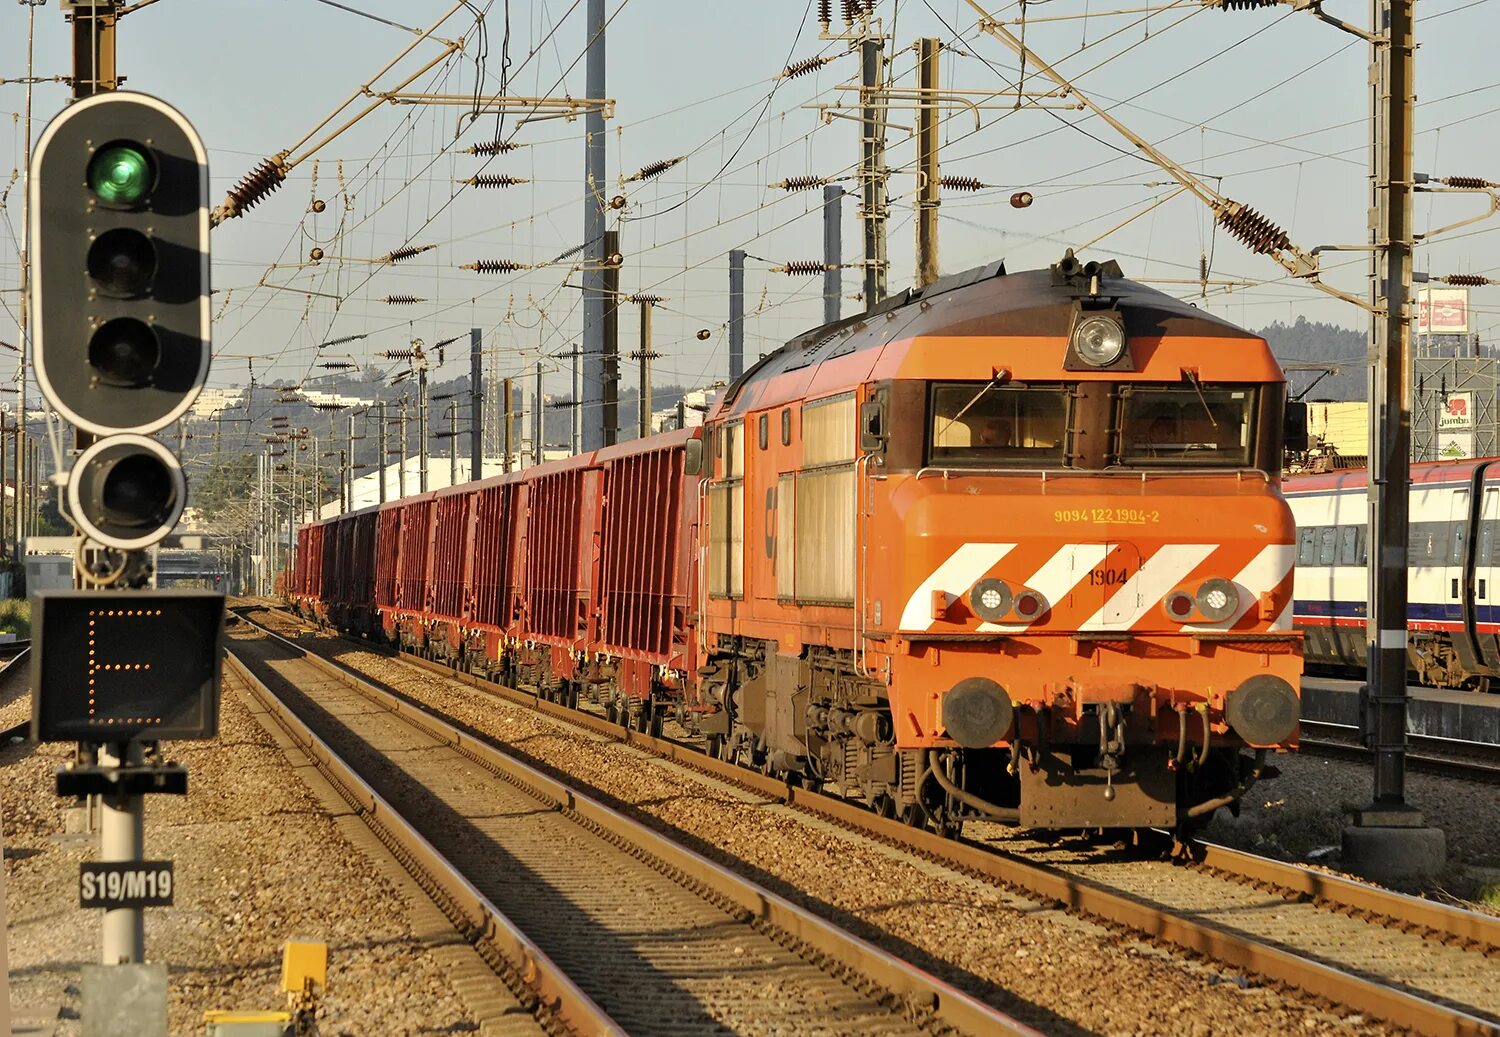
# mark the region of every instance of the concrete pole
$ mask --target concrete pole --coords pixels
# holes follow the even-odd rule
[[[747,252],[740,249],[734,249],[729,252],[729,378],[732,382],[743,373],[744,361],[744,266]]]
[[[585,116],[585,182],[582,285],[584,312],[583,345],[584,357],[582,395],[574,398],[582,403],[583,424],[582,449],[593,450],[605,445],[607,425],[602,405],[604,399],[606,335],[605,257],[608,253],[605,244],[606,207],[608,203],[605,176],[606,143],[603,111],[589,111]],[[589,98],[606,97],[605,0],[588,0],[586,18],[586,91]]]
[[[686,428],[686,407],[685,398],[679,398],[677,405],[677,428],[680,430]]]
[[[471,330],[470,403],[470,480],[483,479],[483,444],[484,410],[482,341],[480,329],[475,328]]]
[[[458,442],[456,424],[457,402],[449,401],[447,409],[450,462],[450,479],[449,486],[457,485],[458,481]]]
[[[400,402],[400,410],[399,421],[401,446],[398,470],[398,484],[399,496],[404,499],[407,495],[407,467],[406,462],[408,451],[408,401],[403,397]]]
[[[381,400],[378,404],[378,418],[379,428],[378,441],[379,458],[378,501],[383,504],[387,502],[387,471],[389,463],[387,449],[387,418],[385,401]]]
[[[138,862],[144,860],[144,821],[143,796],[104,796],[100,798],[100,861],[105,862]],[[140,908],[107,910],[103,915],[101,963],[106,965],[143,963],[145,957],[144,911]],[[144,764],[144,747],[138,743],[100,751],[99,761],[102,766],[139,765]]]
[[[652,314],[653,304],[648,301],[640,301],[640,335],[637,355],[639,362],[639,402],[638,437],[645,438],[651,434],[652,395],[651,362],[655,355],[652,350]]]
[[[618,438],[619,348],[618,344],[619,288],[620,263],[610,262],[605,271],[605,304],[602,403],[603,445],[614,445]],[[618,232],[608,231],[605,235],[606,256],[613,257],[618,255]]]
[[[830,184],[824,186],[824,262],[825,266],[823,299],[824,303],[824,323],[837,322],[841,316],[842,294],[842,272],[840,268],[842,254],[841,233],[841,202],[844,192],[840,185]]]
[[[535,366],[535,379],[533,425],[533,452],[535,463],[541,463],[545,460],[544,379],[543,363],[539,360]]]
[[[572,395],[570,452],[576,456],[582,449],[582,427],[584,410],[582,404],[582,379],[580,362],[583,354],[578,345],[575,344],[570,355],[572,364]]]
[[[429,403],[426,360],[419,360],[418,375],[418,388],[419,484],[419,493],[426,493],[428,489],[429,433]]]
[[[919,90],[922,98],[918,110],[918,180],[916,232],[916,285],[922,288],[939,278],[938,243],[938,215],[940,178],[939,159],[939,104],[938,100],[940,39],[922,38],[918,41],[919,63]]]
[[[509,473],[512,469],[513,434],[513,392],[512,379],[504,378],[502,382],[502,393],[503,399],[501,433],[501,443],[503,459],[503,470]]]
[[[1437,874],[1446,860],[1443,831],[1425,827],[1421,815],[1405,799],[1407,685],[1409,492],[1412,346],[1409,308],[1412,278],[1413,229],[1412,212],[1414,85],[1414,0],[1371,0],[1372,24],[1389,41],[1372,43],[1372,243],[1377,247],[1372,265],[1372,411],[1380,420],[1371,422],[1369,487],[1370,531],[1367,710],[1374,761],[1372,804],[1354,813],[1354,826],[1343,831],[1344,862],[1365,875],[1393,878]]]
[[[354,432],[354,417],[352,409],[347,416],[346,434],[348,457],[347,466],[344,473],[345,477],[346,511],[354,511],[354,477],[357,461]]]
[[[887,270],[885,218],[886,211],[885,114],[879,102],[883,99],[883,38],[868,37],[861,42],[862,70],[862,156],[860,174],[862,187],[865,254],[864,282],[865,308],[870,309],[882,301],[886,294]]]

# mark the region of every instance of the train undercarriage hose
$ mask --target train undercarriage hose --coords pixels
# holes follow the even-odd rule
[[[1203,802],[1190,807],[1186,812],[1187,818],[1195,818],[1211,813],[1221,807],[1229,805],[1241,798],[1259,780],[1265,767],[1267,749],[1261,748],[1255,750],[1255,760],[1249,771],[1229,793]]]
[[[1019,809],[998,806],[971,794],[954,784],[943,768],[939,750],[929,750],[927,771],[936,779],[940,786],[951,798],[988,818],[1009,823],[1019,823],[1020,818]],[[919,791],[925,780],[918,784]]]

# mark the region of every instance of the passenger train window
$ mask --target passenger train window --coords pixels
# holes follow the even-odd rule
[[[1330,566],[1335,563],[1337,538],[1337,527],[1323,527],[1318,530],[1318,565]]]
[[[1064,444],[1068,410],[1068,392],[1056,385],[1002,386],[993,381],[986,383],[959,383],[937,384],[932,387],[929,450],[930,465],[1007,466],[1061,465],[1064,459]]]
[[[1450,565],[1463,565],[1466,539],[1466,523],[1453,523],[1452,528],[1448,561]]]
[[[758,433],[759,447],[762,451],[768,448],[768,415],[762,413],[758,420]]]
[[[1480,524],[1479,536],[1476,560],[1477,564],[1488,565],[1492,564],[1492,555],[1496,523],[1489,521],[1485,521]]]
[[[1338,564],[1344,566],[1358,565],[1358,526],[1340,526],[1339,531],[1339,541]]]
[[[1297,563],[1303,565],[1310,565],[1315,563],[1316,551],[1315,547],[1316,539],[1316,529],[1305,527],[1299,530],[1299,539],[1297,559]]]

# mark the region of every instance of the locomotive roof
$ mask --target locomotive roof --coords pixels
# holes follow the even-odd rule
[[[768,389],[779,376],[806,370],[798,382],[812,389],[814,371],[831,361],[868,353],[861,367],[868,373],[889,345],[921,339],[1066,339],[1070,331],[1075,300],[1091,297],[1115,302],[1131,339],[1214,339],[1237,343],[1247,353],[1271,354],[1259,336],[1158,290],[1123,277],[1117,263],[1092,264],[1065,275],[1059,267],[1007,274],[1001,261],[896,294],[869,311],[810,330],[761,358],[725,390],[716,417],[777,403],[797,393]],[[1255,380],[1282,380],[1273,362],[1255,365]],[[1094,275],[1098,277],[1098,295],[1092,293]],[[1063,377],[1059,358],[1055,377]]]

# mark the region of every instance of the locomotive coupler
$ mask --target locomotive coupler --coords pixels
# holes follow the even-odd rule
[[[1104,797],[1106,801],[1113,801],[1116,794],[1112,783],[1114,776],[1121,770],[1121,759],[1124,755],[1126,746],[1126,722],[1119,703],[1112,701],[1099,703],[1098,713],[1100,732],[1100,752],[1098,764],[1105,772],[1106,782]]]

